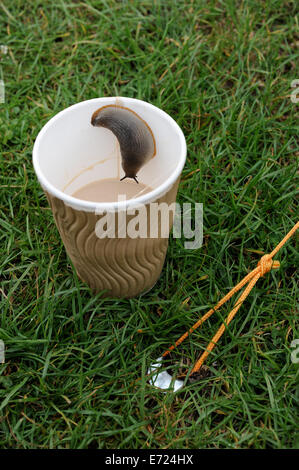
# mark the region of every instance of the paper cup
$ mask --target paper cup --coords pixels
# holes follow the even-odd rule
[[[164,202],[168,204],[175,202],[180,177],[186,158],[186,144],[184,136],[179,126],[167,113],[152,105],[140,100],[122,97],[109,97],[92,99],[73,105],[60,112],[45,125],[37,136],[33,150],[33,165],[39,181],[47,196],[58,229],[67,252],[73,263],[80,278],[87,283],[94,292],[100,292],[109,297],[129,298],[149,290],[156,282],[160,275],[165,259],[168,243],[168,236],[150,236],[133,238],[116,229],[116,236],[103,238],[97,229],[102,217],[114,214],[117,220],[125,213],[122,229],[127,227],[133,215],[127,215],[128,210],[144,205],[148,217],[151,204]],[[90,122],[93,112],[103,106],[114,104],[126,107],[138,114],[150,126],[156,141],[156,155],[138,171],[138,180],[146,185],[150,186],[153,190],[134,199],[106,203],[85,201],[72,197],[75,191],[89,183],[106,178],[121,178],[124,174],[120,165],[120,154],[118,142],[112,132],[105,128],[93,127]]]

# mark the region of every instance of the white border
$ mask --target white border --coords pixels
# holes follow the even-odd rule
[[[76,209],[90,212],[115,211],[124,210],[137,204],[146,204],[155,201],[169,190],[179,177],[183,169],[186,159],[186,153],[187,151],[185,138],[183,132],[176,122],[165,112],[153,105],[138,99],[123,97],[105,97],[101,98],[96,98],[77,103],[61,111],[48,121],[38,134],[33,147],[33,166],[41,186],[52,195],[62,200],[68,205]],[[68,195],[54,187],[46,178],[41,169],[39,162],[39,153],[40,143],[43,137],[52,125],[65,114],[71,112],[76,107],[85,106],[86,102],[93,103],[100,108],[102,100],[107,104],[114,104],[117,98],[124,101],[126,106],[130,107],[130,103],[141,102],[143,106],[152,109],[171,124],[177,133],[181,144],[181,152],[178,164],[175,169],[167,179],[159,186],[152,191],[140,197],[126,201],[100,203],[81,200]]]

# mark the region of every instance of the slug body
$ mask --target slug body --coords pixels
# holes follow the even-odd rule
[[[138,114],[126,107],[114,105],[108,105],[100,108],[93,113],[90,123],[94,126],[106,128],[113,132],[119,143],[122,161],[122,165],[125,175],[122,179],[129,178],[133,178],[137,182],[136,176],[141,167],[151,159],[156,153],[156,146],[153,134],[149,126]]]

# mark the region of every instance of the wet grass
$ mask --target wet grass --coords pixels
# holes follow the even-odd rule
[[[6,362],[0,366],[0,446],[6,448],[298,448],[298,365],[291,362],[291,341],[299,337],[296,266],[298,259],[294,238],[277,254],[282,268],[267,275],[259,281],[207,362],[209,373],[189,383],[180,392],[163,394],[149,385],[146,374],[148,366],[201,315],[216,302],[256,264],[262,254],[271,251],[298,219],[296,196],[298,158],[296,115],[299,106],[291,101],[291,82],[298,77],[296,45],[298,41],[298,19],[293,1],[193,1],[75,1],[11,1],[0,1],[0,43],[8,47],[8,54],[0,53],[1,74],[5,84],[6,102],[0,105],[1,165],[0,225],[1,231],[0,259],[1,295],[0,337],[6,345]],[[65,253],[45,197],[35,178],[31,161],[32,146],[38,132],[51,116],[73,103],[94,97],[116,95],[140,98],[162,108],[176,119],[186,135],[188,155],[178,194],[178,202],[202,202],[204,206],[204,244],[200,250],[184,250],[183,240],[171,239],[161,279],[150,293],[132,300],[109,300],[92,296],[88,288],[79,281]],[[173,357],[187,367],[192,365],[229,311],[230,303],[190,337]]]

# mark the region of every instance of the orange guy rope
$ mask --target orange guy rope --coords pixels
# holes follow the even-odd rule
[[[273,261],[272,259],[282,247],[296,231],[299,227],[299,220],[294,226],[270,254],[265,254],[258,263],[257,267],[242,279],[236,286],[231,289],[229,293],[220,300],[215,307],[212,308],[200,319],[185,333],[166,351],[163,353],[162,357],[166,357],[174,348],[180,344],[196,329],[200,326],[216,311],[236,293],[247,284],[248,284],[238,299],[226,320],[221,326],[208,345],[207,348],[196,363],[191,371],[190,375],[195,372],[198,372],[208,356],[218,342],[225,330],[225,329],[233,319],[239,309],[260,277],[267,273],[273,269],[278,269],[281,264],[277,261]]]

